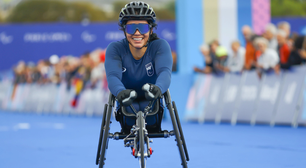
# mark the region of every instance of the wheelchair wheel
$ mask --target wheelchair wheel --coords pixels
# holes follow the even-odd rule
[[[108,147],[109,136],[110,124],[111,114],[112,110],[112,106],[109,105],[108,108],[108,112],[107,110],[105,124],[103,133],[102,144],[100,157],[99,168],[103,168],[103,167],[105,163],[106,158],[105,157],[106,150]]]
[[[169,111],[172,123],[175,136],[177,143],[177,144],[179,151],[182,163],[180,164],[184,167],[182,168],[187,168],[187,164],[185,156],[183,147],[181,138],[177,123],[177,121],[173,111],[173,108],[170,102],[168,105],[167,103],[167,107]]]
[[[98,148],[96,158],[96,165],[100,164],[99,163],[100,154],[101,150],[101,146],[102,142],[103,134],[105,123],[106,116],[108,104],[105,104],[103,114],[101,126],[99,140]]]
[[[144,147],[145,147],[144,144],[144,118],[141,116],[143,115],[141,115],[138,121],[140,122],[138,123],[140,128],[139,129],[139,148],[138,148],[140,152],[141,156],[139,162],[140,160],[140,168],[145,168],[146,165],[144,155],[144,150],[145,152]]]
[[[186,160],[189,161],[189,155],[188,153],[186,144],[182,129],[180,121],[177,110],[175,102],[173,100],[172,105],[173,103],[174,112],[176,119],[178,127],[180,134],[181,139],[183,144],[184,152],[185,152]]]

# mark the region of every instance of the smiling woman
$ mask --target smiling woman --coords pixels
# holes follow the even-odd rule
[[[172,59],[171,50],[169,45],[164,39],[159,39],[152,29],[157,26],[156,21],[156,16],[154,10],[147,3],[141,2],[132,2],[125,5],[122,9],[119,15],[119,25],[124,34],[125,38],[120,41],[111,43],[107,48],[105,66],[108,84],[110,91],[117,99],[120,105],[124,99],[130,99],[137,111],[144,110],[142,106],[148,104],[147,97],[146,92],[142,88],[145,84],[149,83],[150,87],[150,91],[154,94],[153,96],[155,99],[159,97],[168,90],[171,81]],[[122,130],[129,132],[131,128],[126,128],[123,126]],[[132,113],[131,109],[127,107],[128,112]],[[163,108],[160,108],[160,113],[162,113]],[[134,97],[129,96],[131,95],[135,95]],[[130,125],[134,125],[132,122]]]

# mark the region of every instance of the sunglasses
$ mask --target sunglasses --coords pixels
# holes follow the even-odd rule
[[[142,35],[147,33],[147,31],[148,33],[151,27],[149,24],[128,24],[126,25],[125,26],[125,30],[127,33],[132,35],[135,34],[136,30],[138,30]]]

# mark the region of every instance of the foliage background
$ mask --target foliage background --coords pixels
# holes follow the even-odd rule
[[[79,22],[86,18],[92,22],[113,21],[118,21],[118,16],[121,9],[128,1],[117,1],[113,3],[113,10],[111,10],[115,12],[108,13],[97,7],[93,4],[89,2],[84,1],[80,2],[69,2],[57,0],[26,0],[21,2],[16,6],[12,10],[8,16],[5,20],[5,22],[10,23],[20,23],[43,22]],[[153,7],[157,15],[159,20],[175,20],[175,1],[171,1],[162,7],[158,8]],[[0,20],[1,22],[1,15]]]
[[[271,0],[271,16],[274,17],[294,17],[298,16],[301,17],[305,17],[306,15],[306,0]]]

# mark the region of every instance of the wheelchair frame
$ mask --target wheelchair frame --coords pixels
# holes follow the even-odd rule
[[[133,147],[132,153],[135,157],[139,159],[140,163],[140,168],[145,168],[146,166],[145,159],[149,157],[153,153],[149,145],[150,141],[149,137],[150,138],[168,138],[171,136],[175,136],[175,140],[177,144],[179,151],[181,160],[181,164],[183,168],[187,168],[187,161],[189,161],[189,157],[186,144],[178,114],[176,106],[174,100],[171,104],[171,99],[169,89],[167,92],[162,96],[165,98],[166,106],[170,114],[173,130],[171,131],[164,130],[160,132],[148,133],[145,127],[145,119],[146,115],[151,109],[152,101],[145,109],[143,113],[142,111],[136,112],[134,108],[133,110],[136,114],[136,123],[131,130],[131,134],[125,134],[117,132],[113,134],[109,132],[110,130],[112,108],[114,107],[115,101],[115,97],[110,93],[108,104],[105,104],[101,126],[97,153],[96,158],[96,165],[99,165],[99,168],[103,168],[106,159],[105,154],[108,147],[108,142],[110,138],[116,140],[123,139],[124,141],[125,147]],[[145,143],[147,146],[147,151],[144,151]]]

